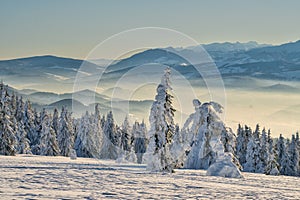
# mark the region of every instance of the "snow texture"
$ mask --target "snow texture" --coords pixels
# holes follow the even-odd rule
[[[146,169],[145,165],[123,163],[119,165],[114,161],[100,160],[89,158],[80,158],[73,160],[67,157],[50,157],[26,155],[19,155],[15,156],[0,156],[0,199],[300,199],[300,180],[298,177],[284,176],[268,176],[260,174],[247,173],[243,173],[244,178],[234,179],[211,176],[206,176],[206,171],[202,170],[181,170],[175,169],[175,174],[161,173],[149,173]]]

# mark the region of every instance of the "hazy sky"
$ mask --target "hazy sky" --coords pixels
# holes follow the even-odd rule
[[[151,26],[169,28],[182,32],[194,38],[200,43],[222,42],[226,41],[235,42],[255,41],[263,43],[279,44],[300,39],[300,28],[299,24],[300,16],[300,1],[294,0],[253,0],[249,1],[237,0],[209,0],[205,1],[197,0],[193,1],[155,0],[148,1],[144,0],[109,0],[105,1],[97,0],[53,0],[49,1],[43,0],[0,0],[0,59],[49,54],[68,57],[81,58],[85,57],[92,48],[102,41],[112,35],[125,30],[140,27]]]

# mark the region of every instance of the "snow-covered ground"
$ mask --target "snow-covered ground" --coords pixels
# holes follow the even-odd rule
[[[176,170],[174,174],[151,173],[147,172],[144,165],[130,164],[119,164],[114,161],[110,161],[84,158],[79,158],[75,161],[65,157],[50,157],[36,156],[18,155],[14,157],[6,156],[0,156],[0,199],[106,199],[189,199],[187,198],[196,199],[300,199],[300,177],[274,176],[268,176],[260,174],[243,173],[244,179],[237,179],[207,176],[203,170]]]

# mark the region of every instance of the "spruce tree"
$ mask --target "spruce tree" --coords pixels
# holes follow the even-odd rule
[[[0,86],[0,96],[1,94],[0,103],[0,154],[5,155],[15,155],[16,151],[15,147],[16,143],[16,139],[12,121],[11,121],[13,117],[12,116],[9,105],[10,103],[10,97],[5,86],[1,83]]]
[[[60,151],[60,154],[63,156],[70,156],[71,150],[73,149],[74,141],[74,133],[72,121],[71,114],[68,113],[67,108],[66,109],[63,105],[61,112],[61,114],[59,120],[56,119],[55,121],[53,118],[53,122],[57,122],[58,120],[58,134],[57,139],[58,137],[58,143]]]
[[[104,125],[103,132],[103,139],[101,149],[100,158],[103,159],[114,159],[114,160],[118,158],[119,146],[119,139],[117,136],[117,127],[115,123],[112,111],[110,111],[107,115]]]
[[[244,171],[251,172],[259,172],[258,167],[259,169],[260,155],[260,149],[259,130],[257,126],[256,130],[249,139],[247,146],[246,162],[243,167],[244,169]]]
[[[79,124],[78,133],[75,142],[75,148],[76,152],[79,157],[88,157],[101,158],[101,152],[102,136],[99,131],[100,123],[99,124],[95,123],[95,115],[90,115],[87,111],[86,113],[81,119]]]
[[[175,132],[174,115],[175,110],[172,105],[173,97],[171,93],[172,89],[170,85],[170,75],[171,71],[170,68],[167,68],[162,78],[160,83],[157,88],[157,94],[151,108],[149,120],[150,120],[149,145],[147,151],[147,169],[153,171],[159,171],[172,172],[174,168],[174,162],[170,153],[170,144],[171,146],[173,136]]]
[[[244,165],[246,163],[246,159],[247,147],[248,140],[247,136],[243,127],[239,124],[238,126],[237,135],[237,141],[236,152],[237,158],[238,158],[241,165]]]
[[[58,156],[60,153],[55,132],[52,127],[51,124],[51,117],[44,108],[43,111],[41,115],[41,124],[42,128],[41,131],[41,135],[39,143],[39,147],[40,155],[51,156]]]
[[[121,149],[123,149],[125,151],[131,151],[132,143],[132,130],[129,123],[128,116],[126,116],[122,125],[122,131],[121,129],[122,134],[121,139]]]
[[[16,150],[18,154],[31,154],[31,149],[29,143],[29,141],[27,137],[27,134],[24,128],[24,124],[23,121],[16,122],[18,121],[14,118],[14,123],[16,130],[15,129],[16,135]]]
[[[59,122],[60,118],[59,117],[59,113],[57,109],[58,108],[54,108],[53,115],[52,124],[53,130],[54,130],[56,135],[58,136],[59,134]]]
[[[33,112],[34,118],[34,126],[35,128],[33,132],[32,131],[32,135],[28,135],[29,138],[32,151],[33,154],[38,155],[40,154],[40,148],[39,144],[41,139],[42,125],[42,117],[45,113],[44,114],[45,110],[43,109],[41,113],[38,113],[36,109],[34,109],[34,114]]]
[[[277,155],[277,161],[280,165],[281,163],[281,162],[283,159],[284,153],[286,149],[284,148],[286,148],[284,138],[282,135],[281,133],[279,137],[276,145],[277,153],[278,157]]]
[[[269,154],[270,147],[269,149],[268,137],[265,128],[262,131],[261,137],[260,140],[260,146],[259,157],[259,161],[257,165],[257,172],[260,173],[264,173],[266,169],[266,167],[270,158],[270,152]]]
[[[147,146],[147,130],[146,125],[143,120],[141,124],[140,124],[136,121],[133,126],[133,134],[135,139],[134,140],[134,149],[137,156],[137,161],[138,163],[142,163],[144,153],[146,152]]]
[[[24,107],[24,114],[23,119],[24,125],[24,129],[27,134],[27,137],[29,141],[30,146],[34,146],[35,145],[36,137],[36,132],[35,121],[35,117],[31,107],[31,105],[29,101],[26,101]]]
[[[283,156],[282,157],[280,164],[280,172],[282,175],[286,175],[290,176],[294,175],[293,163],[292,163],[290,155],[287,148],[284,148],[283,152],[282,153]]]
[[[269,128],[268,132],[267,141],[269,148],[268,153],[269,151],[269,158],[267,162],[267,165],[265,169],[264,173],[268,175],[279,175],[280,173],[279,171],[280,167],[277,161],[277,153],[275,147],[274,149],[273,140],[271,137],[271,132]]]
[[[290,157],[290,159],[292,166],[291,165],[292,170],[291,174],[288,175],[297,176],[299,175],[298,171],[299,173],[299,153],[298,149],[297,142],[295,135],[292,135],[292,139],[290,144],[288,148],[288,152]]]

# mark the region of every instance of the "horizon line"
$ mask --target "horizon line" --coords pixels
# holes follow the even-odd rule
[[[25,55],[20,57],[16,57],[0,58],[0,61],[7,61],[23,59],[29,58],[40,57],[44,57],[48,56],[60,58],[64,58],[69,59],[85,61],[85,57],[75,57],[64,55],[59,55],[55,53],[52,54],[34,54]],[[253,42],[257,43],[259,45],[266,45],[276,47],[276,46],[280,46],[286,44],[295,43],[299,41],[300,41],[300,39],[296,40],[282,43],[276,43],[278,44],[272,43],[274,44],[268,43],[260,43],[254,40],[250,40],[245,42],[237,41],[218,41],[206,43],[202,43],[198,45],[224,44],[226,43],[235,44],[245,44]],[[96,60],[99,59],[108,60],[112,60],[114,59],[106,58],[92,58]],[[169,47],[176,48],[188,48],[186,47],[179,47],[167,46],[162,48],[169,48]],[[159,47],[161,48],[163,47]]]

